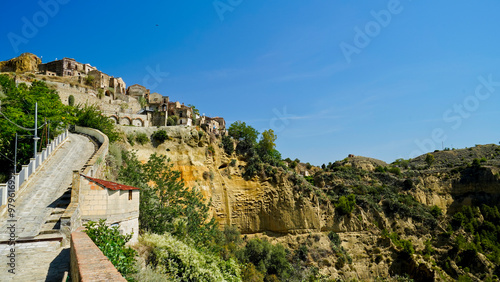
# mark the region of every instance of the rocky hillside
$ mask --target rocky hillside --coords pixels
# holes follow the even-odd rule
[[[38,65],[41,64],[41,59],[35,55],[30,53],[22,53],[19,57],[15,58],[5,61],[0,62],[0,72],[14,72],[18,73],[29,72],[38,72]]]
[[[213,214],[221,225],[235,225],[247,237],[259,236],[285,245],[293,252],[302,251],[299,262],[305,267],[313,266],[326,279],[351,279],[370,280],[376,278],[407,276],[418,281],[450,281],[460,278],[482,280],[500,276],[500,270],[494,247],[481,236],[500,234],[500,214],[496,225],[495,213],[483,207],[483,203],[492,207],[497,205],[500,192],[500,146],[487,145],[464,149],[436,152],[410,160],[399,160],[390,165],[378,160],[362,157],[352,157],[332,163],[322,169],[301,164],[293,168],[279,167],[264,169],[251,179],[245,177],[246,158],[235,154],[226,154],[220,139],[194,128],[174,127],[166,128],[169,139],[163,144],[149,143],[131,146],[134,135],[141,131],[151,137],[156,128],[121,127],[131,141],[120,146],[138,151],[139,160],[146,161],[153,152],[165,154],[170,157],[188,185],[200,187],[206,198],[212,200]],[[471,217],[478,216],[476,221],[459,220],[457,215],[466,214],[464,207],[472,207]],[[474,225],[475,231],[470,229],[467,224]],[[488,220],[493,227],[485,227]]]

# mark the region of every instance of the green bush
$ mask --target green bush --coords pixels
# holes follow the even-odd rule
[[[68,98],[68,105],[70,106],[74,106],[75,100],[74,96],[72,95],[71,94]]]
[[[441,216],[442,214],[442,210],[437,206],[435,205],[431,207],[430,212],[435,218],[437,218]]]
[[[133,146],[135,145],[135,138],[134,134],[130,133],[132,134],[127,134],[127,140],[130,145]]]
[[[93,128],[99,130],[108,136],[110,143],[114,142],[119,139],[119,135],[114,126],[114,123],[107,117],[102,114],[98,108],[94,105],[90,106],[86,105],[82,107],[79,105],[75,111],[77,120],[76,125]]]
[[[132,235],[121,235],[117,227],[108,227],[103,218],[98,223],[90,221],[85,224],[86,230],[84,230],[96,245],[111,262],[121,274],[127,277],[136,272],[135,263],[135,259],[136,251],[129,247],[124,246],[131,239]]]
[[[153,249],[148,260],[156,271],[174,277],[173,281],[241,281],[239,266],[235,260],[230,258],[226,261],[217,256],[207,252],[200,251],[193,247],[177,239],[168,233],[162,235],[152,234],[146,234],[139,239],[142,244]]]
[[[154,132],[151,137],[152,137],[152,139],[160,143],[160,144],[165,142],[168,138],[167,132],[164,130],[158,130]]]
[[[338,247],[340,247],[341,241],[339,235],[333,231],[330,231],[328,235],[328,237],[332,243],[333,244]]]
[[[285,281],[289,278],[292,270],[292,265],[288,262],[285,248],[281,244],[273,245],[268,241],[255,238],[250,240],[239,254],[240,261],[244,263],[251,263],[256,266],[259,271],[268,275],[275,275]]]
[[[143,133],[139,133],[135,136],[135,139],[139,144],[143,145],[147,143],[148,141],[149,143],[149,139],[147,135],[148,134]]]
[[[350,194],[348,197],[342,196],[339,199],[336,205],[335,206],[338,212],[344,215],[346,215],[351,214],[351,213],[354,209],[356,203],[355,196],[354,194]]]
[[[234,151],[234,147],[233,140],[231,137],[227,136],[223,136],[222,139],[222,143],[224,150],[226,154],[231,155]]]

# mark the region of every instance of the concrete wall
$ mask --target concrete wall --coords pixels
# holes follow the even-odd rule
[[[85,166],[84,174],[88,176],[98,178],[104,175],[105,164],[105,160],[108,153],[109,147],[109,140],[107,136],[98,130],[90,128],[75,126],[75,132],[86,134],[94,137],[101,143],[101,147],[98,150],[87,163]]]
[[[120,273],[116,269],[108,259],[93,242],[83,230],[84,229],[80,228],[71,234],[70,268],[72,282],[73,281],[126,281]]]

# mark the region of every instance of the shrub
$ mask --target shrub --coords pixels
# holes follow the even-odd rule
[[[82,107],[78,106],[75,111],[77,120],[76,125],[93,128],[99,130],[108,136],[110,143],[112,143],[119,139],[119,133],[115,130],[114,123],[107,117],[102,114],[94,104],[90,106],[86,105]]]
[[[401,175],[401,172],[399,168],[397,167],[391,167],[387,170],[391,173],[398,175],[398,176]]]
[[[229,258],[226,262],[219,257],[208,252],[202,252],[192,247],[177,239],[168,233],[163,234],[165,235],[147,234],[140,238],[140,242],[152,249],[152,253],[148,259],[156,269],[175,278],[175,281],[242,281],[240,275],[240,268],[234,259]]]
[[[435,160],[435,159],[434,155],[433,155],[429,153],[426,156],[425,161],[427,164],[429,168],[432,164],[434,164]]]
[[[239,255],[240,261],[254,264],[260,272],[266,273],[268,275],[275,275],[285,281],[290,276],[292,268],[286,257],[286,252],[284,247],[280,244],[274,245],[265,240],[256,238],[250,240]]]
[[[135,259],[136,251],[129,247],[125,247],[125,244],[131,239],[132,235],[121,235],[117,227],[109,227],[105,224],[105,220],[101,219],[98,223],[90,221],[85,224],[86,230],[84,230],[96,245],[111,262],[122,275],[127,276],[136,272],[135,265]]]
[[[227,153],[225,154],[231,155],[234,151],[234,146],[232,138],[228,136],[223,136],[222,139],[222,143],[224,150]]]
[[[167,132],[164,130],[158,130],[154,132],[151,137],[152,137],[152,139],[160,143],[160,144],[165,142],[168,138]]]
[[[354,194],[350,194],[348,197],[342,196],[339,199],[336,205],[335,206],[338,212],[344,215],[352,214],[351,213],[354,208],[356,203]]]
[[[333,244],[338,247],[340,246],[341,242],[339,235],[333,231],[330,231],[328,235],[328,237],[332,243]]]
[[[442,210],[437,206],[435,205],[431,207],[430,212],[435,218],[437,218],[441,216],[442,214]]]
[[[236,165],[236,161],[237,163],[236,159],[232,159],[230,163],[230,166],[235,167]]]
[[[127,134],[127,140],[131,146],[134,146],[135,144],[135,136],[132,134]]]
[[[135,139],[138,143],[142,145],[146,144],[149,140],[148,136],[146,135],[148,134],[142,133],[138,133],[135,137]]]
[[[71,94],[68,98],[68,105],[70,106],[74,106],[75,100],[74,96],[72,95]]]

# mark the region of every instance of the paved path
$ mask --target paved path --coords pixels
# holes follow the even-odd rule
[[[88,138],[78,134],[70,134],[68,139],[51,157],[37,173],[27,186],[20,192],[15,204],[16,208],[15,216],[17,220],[15,234],[20,239],[29,239],[38,235],[42,227],[49,218],[53,210],[57,208],[54,203],[67,189],[72,182],[72,170],[80,170],[94,152],[94,146]],[[49,242],[25,243],[16,243],[16,275],[8,274],[7,257],[9,250],[5,244],[0,245],[0,281],[54,281],[54,275],[62,278],[61,274],[68,270],[69,258],[67,249],[63,249],[57,241]],[[7,213],[0,218],[0,241],[6,241],[9,236],[7,228]]]

